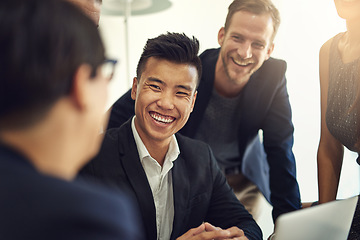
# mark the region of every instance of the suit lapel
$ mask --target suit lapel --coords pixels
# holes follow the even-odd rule
[[[120,159],[124,168],[125,173],[127,176],[134,192],[136,196],[142,217],[144,222],[144,225],[148,240],[157,239],[156,220],[156,212],[152,193],[144,170],[141,164],[138,153],[135,141],[132,133],[131,126],[131,120],[124,124],[124,125],[119,133],[119,145]]]
[[[184,227],[188,221],[186,220],[187,214],[187,210],[189,199],[190,184],[189,181],[188,172],[187,172],[184,159],[183,160],[180,153],[178,159],[174,163],[173,170],[172,168],[173,184],[174,210],[175,214],[174,215],[173,230],[171,235],[171,239],[175,239],[186,231],[189,229],[184,229]]]

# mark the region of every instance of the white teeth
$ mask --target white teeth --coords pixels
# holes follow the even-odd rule
[[[239,65],[243,66],[247,66],[246,65],[254,63],[254,62],[250,60],[244,61],[239,60],[241,61],[239,61],[235,59],[234,58],[234,62]]]
[[[170,123],[174,121],[174,119],[169,118],[165,118],[155,114],[151,114],[151,115],[155,120],[166,123]]]

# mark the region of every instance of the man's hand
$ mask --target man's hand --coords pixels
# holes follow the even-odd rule
[[[218,227],[216,227],[208,223],[204,223],[199,226],[199,227],[191,229],[187,232],[178,238],[176,239],[179,240],[247,240],[249,239],[245,236],[243,231],[236,227],[232,227],[228,229],[224,230]]]

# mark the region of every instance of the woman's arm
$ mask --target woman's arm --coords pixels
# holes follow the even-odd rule
[[[337,190],[341,171],[344,150],[342,144],[332,136],[327,127],[326,122],[326,115],[329,78],[329,55],[332,39],[330,39],[321,47],[319,57],[320,88],[321,92],[321,132],[317,155],[318,175],[319,204],[336,199]]]

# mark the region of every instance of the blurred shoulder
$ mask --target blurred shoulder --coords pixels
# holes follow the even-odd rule
[[[328,40],[321,46],[319,54],[320,56],[320,58],[327,56],[328,56],[330,51],[331,45],[334,39],[334,38],[335,37],[331,38]]]

